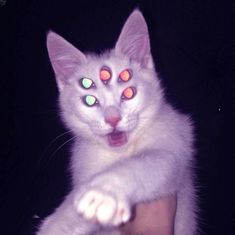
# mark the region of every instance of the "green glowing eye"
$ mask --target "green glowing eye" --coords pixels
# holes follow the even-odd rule
[[[98,103],[98,102],[95,96],[91,95],[87,95],[83,97],[83,101],[86,105],[90,107],[93,106]]]
[[[88,89],[92,87],[93,85],[94,87],[94,84],[92,80],[88,78],[81,78],[80,80],[80,84],[83,88]]]

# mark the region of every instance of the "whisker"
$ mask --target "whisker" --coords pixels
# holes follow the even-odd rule
[[[43,159],[46,155],[50,147],[52,147],[53,144],[59,139],[65,135],[72,132],[70,129],[69,131],[67,131],[61,134],[56,137],[51,141],[49,143],[44,150],[41,155],[38,162],[39,162],[39,165]]]
[[[68,143],[78,137],[79,136],[73,136],[73,137],[66,141],[61,145],[53,152],[49,158],[49,161],[53,160],[52,159],[58,152],[60,150]]]
[[[65,145],[74,139],[78,137],[76,136],[73,137],[66,141],[62,144],[51,154],[49,158],[47,158],[47,162],[42,166],[45,168],[47,167],[54,157]]]
[[[79,136],[73,136],[73,137],[69,139],[59,146],[47,159],[46,157],[46,161],[43,165],[44,170],[49,164],[52,160],[53,158],[65,145],[73,140]]]

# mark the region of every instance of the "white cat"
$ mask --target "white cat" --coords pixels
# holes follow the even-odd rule
[[[189,118],[179,113],[165,100],[159,79],[155,71],[150,50],[150,45],[147,25],[139,10],[134,10],[125,23],[114,49],[101,55],[84,54],[58,35],[52,32],[48,33],[47,44],[49,55],[55,74],[60,94],[59,103],[63,121],[76,137],[72,150],[71,167],[73,182],[73,189],[54,213],[44,220],[36,235],[79,235],[102,234],[102,230],[108,234],[118,234],[118,226],[131,218],[133,205],[173,194],[177,194],[177,209],[175,223],[175,235],[196,235],[196,203],[192,172],[193,164],[193,143],[192,128]]]

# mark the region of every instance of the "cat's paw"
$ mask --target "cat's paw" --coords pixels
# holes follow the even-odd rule
[[[129,220],[131,215],[130,206],[128,202],[124,198],[121,191],[119,192],[116,190],[110,190],[112,189],[107,190],[107,180],[106,183],[100,185],[100,188],[96,185],[92,187],[88,187],[82,195],[76,198],[74,204],[76,209],[78,213],[88,220],[95,222],[97,222],[102,225],[107,225],[116,226],[125,223]],[[115,185],[112,186],[115,187]]]

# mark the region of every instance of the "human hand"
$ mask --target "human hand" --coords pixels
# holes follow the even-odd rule
[[[176,210],[177,200],[176,194],[171,196],[169,196],[147,203],[143,203],[136,206],[135,217],[121,228],[121,231],[123,235],[174,235],[174,223]]]

